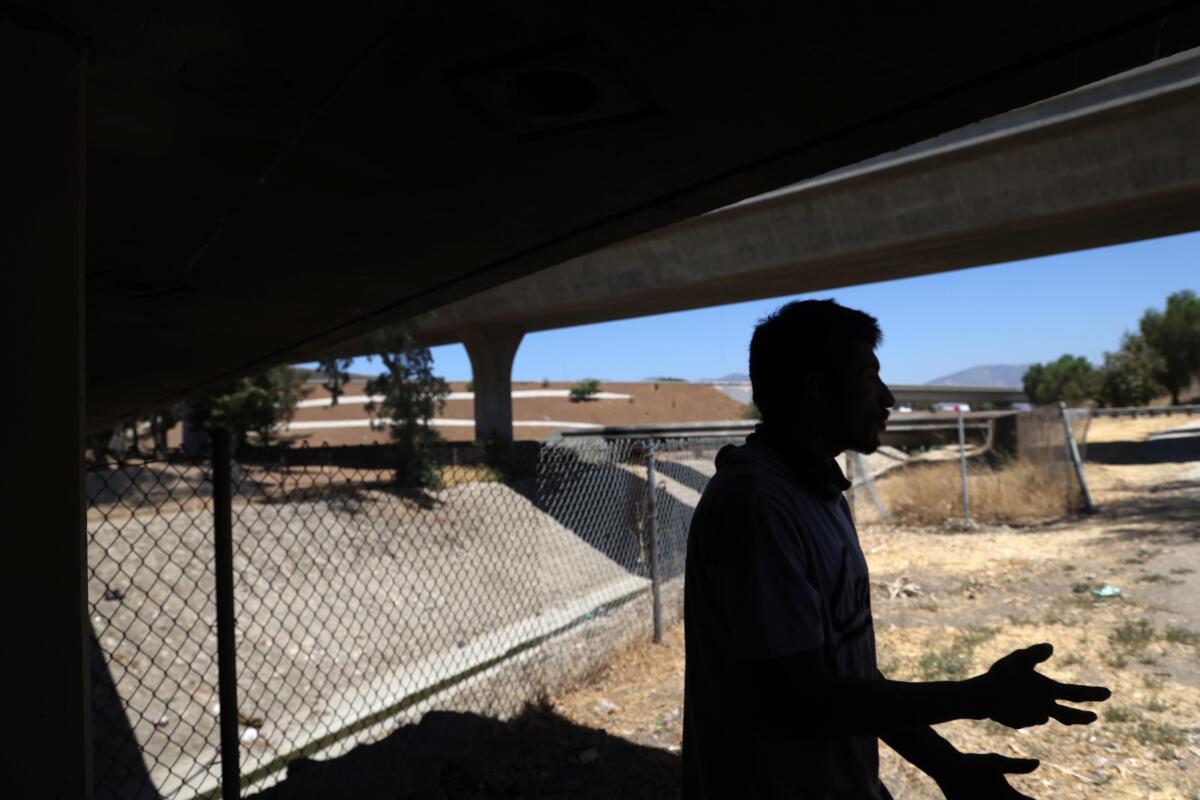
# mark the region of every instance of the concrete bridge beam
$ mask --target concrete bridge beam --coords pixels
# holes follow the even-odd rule
[[[475,435],[477,441],[496,440],[510,443],[513,439],[512,385],[511,376],[513,360],[525,332],[515,328],[487,328],[468,331],[462,337],[473,369]]]
[[[11,735],[5,749],[4,796],[35,799],[92,797],[91,695],[89,685],[89,621],[87,615],[83,416],[84,319],[83,300],[85,170],[84,86],[88,60],[83,36],[84,8],[80,3],[27,5],[19,20],[14,6],[0,21],[0,68],[5,126],[3,191],[8,195],[0,253],[5,270],[2,323],[12,383],[10,414],[21,422],[10,427],[5,438],[7,463],[0,496],[10,516],[0,577],[8,598],[4,628],[8,668],[3,715]]]
[[[456,341],[462,328],[514,325],[528,332],[802,293],[1009,261],[1196,230],[1200,222],[1200,52],[1197,48],[1075,91],[798,184],[620,242],[419,315],[408,323],[418,341],[432,346]]]

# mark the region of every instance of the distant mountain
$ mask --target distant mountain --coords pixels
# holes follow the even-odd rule
[[[1011,387],[1022,387],[1022,377],[1030,365],[984,365],[976,366],[932,380],[928,381],[926,385],[992,386]]]
[[[747,383],[751,380],[748,374],[740,373],[730,373],[721,377],[715,378],[705,378],[700,381],[701,383],[708,382],[714,382],[718,381],[727,382],[743,382]]]

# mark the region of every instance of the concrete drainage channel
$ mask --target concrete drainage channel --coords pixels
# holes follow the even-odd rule
[[[632,450],[547,448],[535,493],[521,482],[479,481],[478,467],[453,465],[467,482],[450,481],[420,502],[381,483],[374,467],[250,464],[233,475],[234,499],[210,497],[206,462],[159,462],[96,469],[89,480],[89,611],[95,643],[93,690],[97,710],[96,797],[210,798],[237,784],[255,792],[282,781],[291,762],[301,758],[329,759],[384,737],[433,709],[467,711],[504,719],[541,695],[558,693],[593,673],[618,647],[653,630],[652,575],[647,563],[647,478],[628,468]],[[682,611],[682,563],[687,521],[703,481],[702,464],[679,463],[660,477],[659,622],[672,622]],[[233,613],[223,619],[213,586],[217,506],[229,508]],[[235,670],[218,669],[218,655],[235,652]],[[235,693],[227,697],[225,680],[236,678]],[[236,634],[222,646],[221,629]]]
[[[354,687],[354,697],[371,696],[382,708],[346,724],[346,712],[362,705],[348,694],[331,699],[321,721],[305,730],[305,737],[293,751],[258,758],[242,753],[243,790],[262,790],[285,778],[288,763],[303,757],[341,755],[364,741],[382,736],[402,725],[417,723],[430,709],[477,711],[483,706],[498,717],[512,716],[542,691],[551,693],[573,684],[605,661],[615,649],[650,630],[650,618],[642,605],[649,601],[650,583],[645,579],[630,576],[613,582],[561,606],[474,639],[455,651],[437,654],[413,664],[367,686]],[[221,797],[220,781],[214,776],[195,788],[195,793],[176,795],[187,800],[210,800]],[[159,788],[167,796],[185,787],[164,785]],[[446,675],[422,685],[419,676]],[[681,596],[682,586],[670,587],[671,597]],[[529,631],[545,631],[530,637]]]

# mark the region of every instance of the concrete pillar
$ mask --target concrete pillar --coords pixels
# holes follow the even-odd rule
[[[515,354],[523,337],[523,331],[512,328],[486,328],[465,333],[462,338],[472,365],[474,392],[475,439],[480,442],[492,439],[510,443],[513,439],[511,385],[511,373]]]
[[[209,450],[210,444],[210,437],[208,429],[194,425],[192,421],[195,411],[193,403],[189,403],[183,416],[182,425],[181,451],[187,458],[199,458]]]
[[[83,471],[83,297],[84,145],[83,95],[86,52],[78,32],[82,15],[78,3],[15,4],[0,19],[0,108],[4,121],[4,146],[0,150],[3,227],[0,233],[0,263],[4,264],[3,341],[12,371],[10,416],[20,422],[7,427],[0,493],[7,516],[0,582],[5,592],[3,635],[8,673],[2,717],[10,734],[4,755],[3,796],[33,798],[91,798],[91,735]]]

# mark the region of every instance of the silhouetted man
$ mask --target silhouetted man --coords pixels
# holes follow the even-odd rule
[[[928,726],[953,719],[990,719],[1013,728],[1044,724],[1051,717],[1065,724],[1090,723],[1096,714],[1056,702],[1106,700],[1107,688],[1061,684],[1034,670],[1053,650],[1042,643],[1004,656],[983,675],[959,682],[911,683],[887,680],[877,669],[867,567],[842,491],[849,487],[834,458],[845,450],[876,451],[894,397],[881,380],[874,350],[882,336],[875,318],[829,301],[789,303],[756,326],[749,351],[754,400],[764,420],[743,446],[727,446],[717,455],[717,471],[696,507],[689,534],[685,589],[686,678],[683,746],[684,800],[795,798],[890,798],[878,775],[878,738],[932,777],[950,800],[1025,797],[1009,786],[1005,774],[1033,771],[1038,761],[959,752]]]

